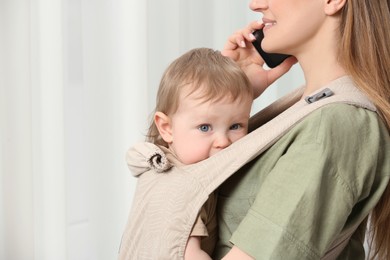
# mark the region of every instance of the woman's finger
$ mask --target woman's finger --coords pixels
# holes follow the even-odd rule
[[[274,68],[268,71],[268,76],[267,74],[269,84],[271,84],[283,75],[288,71],[290,70],[293,65],[297,63],[297,60],[293,55],[282,62],[281,64]]]

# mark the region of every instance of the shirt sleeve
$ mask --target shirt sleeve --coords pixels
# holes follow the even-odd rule
[[[330,243],[329,239],[339,230],[343,227],[344,222],[336,223],[346,219],[353,205],[353,200],[347,191],[348,189],[339,178],[320,151],[318,145],[307,145],[298,151],[291,151],[282,158],[264,182],[252,206],[234,234],[231,241],[257,259],[319,259],[321,249],[313,247],[307,242],[317,239],[321,239],[320,243],[324,248]],[[314,171],[327,172],[323,176]],[[287,251],[289,256],[282,257]],[[295,158],[305,158],[305,160],[299,160]],[[332,208],[331,212],[326,208]],[[327,225],[330,221],[333,225]],[[322,236],[317,236],[320,232]]]
[[[216,196],[217,196],[215,192],[211,194],[210,194],[208,199],[202,207],[197,218],[192,230],[190,236],[198,236],[205,237],[212,236],[214,240],[216,235],[215,235],[217,227],[216,212],[216,202],[217,204]]]
[[[191,232],[190,236],[198,236],[202,237],[204,236],[208,236],[208,232],[206,226],[203,221],[200,215],[199,214]],[[204,210],[202,207],[201,211]]]
[[[310,122],[312,124],[317,124],[315,128],[306,125],[302,125],[303,132],[297,134],[292,144],[280,158],[264,180],[253,204],[233,235],[230,241],[235,245],[256,259],[319,259],[324,253],[343,228],[355,205],[363,196],[367,196],[367,190],[373,180],[374,174],[359,176],[359,172],[370,173],[369,166],[358,159],[370,160],[370,152],[359,146],[365,144],[357,142],[360,131],[349,132],[348,122],[346,122],[347,130],[340,130],[340,122],[329,123],[329,115],[324,118],[320,117],[318,121]],[[322,124],[326,118],[327,125]],[[314,131],[308,134],[303,131]],[[306,139],[313,136],[311,140]]]

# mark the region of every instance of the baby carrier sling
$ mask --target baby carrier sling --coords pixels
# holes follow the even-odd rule
[[[166,173],[160,174],[159,185],[152,184],[147,180],[142,184],[136,184],[144,186],[139,191],[153,189],[153,192],[158,192],[159,186],[164,188],[157,200],[145,211],[144,206],[146,194],[139,194],[137,189],[127,225],[123,234],[119,256],[120,260],[139,259],[183,259],[186,243],[199,211],[211,193],[223,182],[244,165],[259,155],[273,144],[306,116],[317,109],[332,103],[344,103],[371,110],[376,111],[375,107],[364,94],[359,91],[349,77],[345,76],[332,82],[313,95],[302,99],[303,87],[296,90],[273,103],[252,117],[250,121],[250,133],[233,144],[204,161],[194,164],[171,168]],[[349,228],[335,240],[328,251],[322,259],[328,260],[335,259],[343,250],[360,223]],[[140,235],[147,232],[149,235]],[[168,185],[170,191],[166,190]]]

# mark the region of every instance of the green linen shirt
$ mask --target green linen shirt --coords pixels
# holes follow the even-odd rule
[[[390,140],[388,131],[375,112],[345,104],[330,104],[314,112],[299,123],[270,148],[227,180],[219,189],[218,206],[219,241],[214,252],[214,259],[220,259],[229,251],[233,244],[256,259],[320,259],[326,252],[333,241],[351,225],[363,222],[354,234],[339,259],[364,259],[363,243],[365,231],[365,219],[378,201],[389,181],[390,169]]]

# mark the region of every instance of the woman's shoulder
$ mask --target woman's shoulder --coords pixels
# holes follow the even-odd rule
[[[315,141],[320,143],[327,142],[331,142],[340,145],[344,143],[370,143],[373,145],[383,145],[383,143],[390,145],[389,133],[383,122],[377,113],[367,109],[347,104],[337,103],[333,103],[320,108],[309,115],[300,122],[291,133],[304,138],[309,141]]]
[[[390,165],[390,137],[387,129],[380,117],[377,113],[363,108],[345,104],[330,104],[317,110],[305,118],[284,137],[289,146],[290,151],[303,151],[308,150],[327,160],[336,169],[350,169],[343,172],[343,174],[363,171],[367,173],[375,166],[380,174],[389,175],[388,168]],[[351,178],[355,175],[351,173]]]

